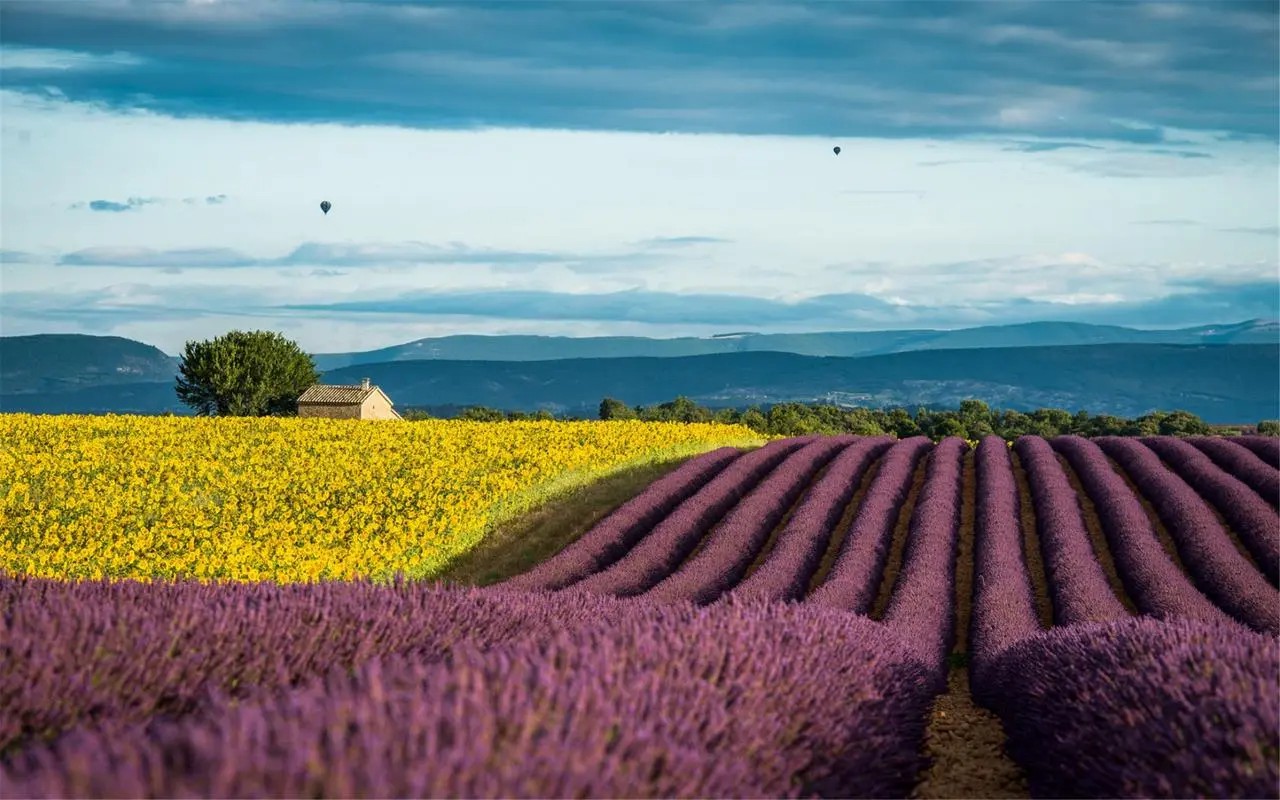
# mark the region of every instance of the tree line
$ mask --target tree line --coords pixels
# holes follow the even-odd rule
[[[924,435],[936,441],[952,435],[972,439],[994,434],[1011,441],[1022,435],[1052,436],[1073,434],[1087,436],[1203,435],[1241,432],[1245,429],[1209,425],[1196,415],[1186,411],[1154,412],[1133,418],[1047,408],[1027,412],[994,409],[981,400],[964,400],[953,410],[919,407],[913,411],[900,407],[879,409],[839,406],[831,404],[788,402],[765,407],[755,406],[744,409],[706,407],[682,396],[668,402],[646,406],[631,406],[615,398],[605,397],[599,405],[597,419],[742,424],[761,434],[791,436],[814,434],[892,435],[901,438]],[[455,418],[478,421],[511,421],[535,419],[570,419],[544,410],[533,412],[506,412],[481,405],[464,408]],[[1265,419],[1257,424],[1256,432],[1266,435],[1280,435],[1280,422]],[[409,410],[405,419],[430,418],[424,411]]]
[[[899,439],[922,434],[936,440],[953,435],[973,440],[992,434],[1011,440],[1023,435],[1192,435],[1233,432],[1210,426],[1197,416],[1187,411],[1153,412],[1133,419],[1048,408],[1033,411],[995,410],[980,400],[965,400],[954,410],[888,408],[884,409],[852,408],[828,404],[787,402],[763,407],[711,409],[683,396],[661,404],[634,407],[608,396],[598,405],[599,420],[634,419],[649,421],[739,423],[761,434],[791,436],[810,434],[896,435]],[[234,331],[211,340],[187,342],[180,361],[175,389],[179,399],[201,416],[288,416],[296,414],[296,397],[321,378],[311,356],[281,334],[264,331]],[[560,418],[548,411],[508,412],[481,406],[465,407],[457,418],[484,421],[547,420]],[[1264,420],[1255,427],[1259,434],[1280,436],[1280,420]],[[424,410],[405,409],[404,419],[430,418]]]

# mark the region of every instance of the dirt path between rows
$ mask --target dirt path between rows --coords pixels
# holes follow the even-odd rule
[[[935,700],[926,734],[925,753],[933,762],[923,773],[911,797],[923,799],[946,798],[1030,798],[1030,793],[1021,770],[1005,751],[1005,735],[998,718],[975,703],[970,693],[968,670],[962,665],[967,659],[967,635],[972,610],[976,482],[975,455],[971,450],[965,457],[962,474],[962,508],[956,574],[956,636],[951,658],[956,665],[950,672],[947,692]]]

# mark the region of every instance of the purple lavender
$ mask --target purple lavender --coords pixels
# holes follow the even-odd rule
[[[1229,437],[1229,440],[1247,448],[1268,464],[1274,468],[1280,468],[1280,438],[1251,435],[1249,436],[1241,436]]]
[[[934,445],[927,437],[920,436],[902,440],[891,447],[881,461],[880,469],[864,497],[838,555],[824,582],[811,593],[806,601],[865,615],[871,609],[888,554],[899,511],[909,492],[916,467]]]
[[[855,442],[855,436],[823,437],[794,452],[748,495],[740,501],[708,536],[701,549],[671,574],[644,594],[648,598],[663,602],[689,600],[696,603],[710,602],[739,582],[771,534],[817,473],[841,450]]]
[[[1256,630],[1280,635],[1280,595],[1234,546],[1209,507],[1191,487],[1163,464],[1155,453],[1136,440],[1117,437],[1101,437],[1095,440],[1107,455],[1116,460],[1150,501],[1177,545],[1184,564],[1208,596],[1225,611]]]
[[[1225,472],[1200,450],[1183,440],[1171,437],[1145,437],[1141,441],[1156,453],[1182,478],[1221,513],[1273,585],[1280,581],[1280,514],[1246,484]]]
[[[1022,436],[1015,441],[1015,449],[1026,472],[1035,509],[1037,528],[1046,566],[1055,624],[1066,625],[1094,621],[1106,621],[1128,617],[1128,612],[1111,589],[1097,556],[1093,550],[1078,499],[1049,443],[1040,437]]]
[[[868,470],[894,441],[886,437],[861,437],[832,460],[825,475],[815,483],[780,533],[773,550],[762,564],[734,589],[734,593],[744,597],[758,597],[776,600],[796,600],[802,598],[819,564],[834,530]]]
[[[911,520],[902,569],[894,586],[883,619],[884,624],[915,649],[921,661],[935,668],[940,692],[945,688],[945,658],[951,647],[955,629],[954,610],[956,555],[961,513],[962,466],[968,444],[962,439],[950,437],[939,442],[930,455],[925,482]]]
[[[1007,445],[1002,438],[992,435],[981,439],[975,456],[977,479],[974,556],[974,594],[970,634],[972,674],[976,697],[985,704],[990,700],[981,693],[983,675],[1006,649],[1042,630],[1034,604],[1033,590],[1023,550],[1020,516],[1020,498]]]
[[[879,624],[826,609],[780,604],[730,602],[704,607],[596,598],[598,621],[486,651],[464,644],[436,664],[405,656],[368,659],[354,670],[336,669],[296,687],[253,693],[237,702],[214,697],[199,715],[114,726],[86,725],[51,744],[33,747],[0,764],[0,797],[287,796],[414,797],[531,797],[906,796],[924,759],[919,754],[931,699],[931,678],[901,642]],[[509,594],[507,603],[558,603],[565,598],[524,600]]]
[[[986,674],[983,695],[1003,721],[1011,755],[1025,768],[1033,797],[1275,797],[1280,779],[1277,733],[1280,728],[1280,647],[1274,638],[1227,625],[1132,618],[1120,621],[1059,627],[1014,644]]]
[[[533,589],[558,589],[607,568],[621,557],[677,506],[704,486],[743,454],[735,448],[723,447],[693,458],[672,472],[655,481],[639,494],[616,509],[583,535],[558,553],[535,567],[498,585],[512,588]]]
[[[1248,485],[1274,507],[1280,506],[1280,471],[1243,445],[1223,438],[1205,436],[1186,439],[1211,458],[1217,464],[1233,476]]]
[[[1093,502],[1104,534],[1128,594],[1143,613],[1160,618],[1184,618],[1209,622],[1226,622],[1230,618],[1195,587],[1187,576],[1164,550],[1149,519],[1140,502],[1095,442],[1078,436],[1059,436],[1051,440],[1052,447],[1063,455],[1079,479],[1083,489]]]
[[[704,535],[735,505],[788,456],[818,437],[799,437],[774,441],[737,459],[655,526],[649,534],[640,539],[628,553],[608,568],[569,585],[576,590],[593,593],[632,596],[646,591],[672,572],[695,548]]]

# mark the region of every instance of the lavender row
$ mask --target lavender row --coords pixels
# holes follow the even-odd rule
[[[852,435],[822,438],[794,452],[763,481],[735,506],[707,537],[699,551],[646,593],[644,597],[660,602],[691,601],[699,604],[711,602],[741,580],[772,532],[818,473],[841,450],[856,441]]]
[[[673,512],[662,520],[625,555],[606,569],[568,585],[574,589],[591,593],[630,596],[644,592],[668,575],[692,552],[705,533],[719,520],[766,475],[794,451],[816,439],[812,436],[777,440],[736,459],[701,489],[677,506]]]
[[[1084,622],[1116,620],[1128,616],[1128,611],[1113,592],[1091,543],[1079,501],[1049,443],[1040,437],[1022,436],[1016,440],[1014,447],[1026,472],[1035,509],[1037,528],[1047,570],[1055,624],[1068,625]]]
[[[1192,437],[1187,439],[1226,471],[1250,487],[1273,506],[1280,506],[1280,470],[1269,464],[1245,446],[1223,438],[1206,436],[1204,437]]]
[[[990,435],[979,441],[975,457],[977,485],[975,515],[974,566],[974,596],[969,639],[976,697],[985,704],[987,700],[976,690],[986,669],[1008,648],[1041,630],[1034,604],[1033,590],[1023,550],[1020,516],[1020,498],[1007,445],[1001,437]]]
[[[962,439],[948,436],[932,450],[923,487],[914,512],[904,555],[904,563],[883,618],[883,623],[914,648],[922,662],[935,668],[940,690],[945,686],[946,674],[945,659],[951,648],[955,625],[954,615],[956,555],[961,517],[963,460],[969,445]]]
[[[762,564],[733,590],[735,594],[745,597],[757,597],[775,600],[796,600],[803,597],[834,531],[867,471],[893,441],[887,437],[858,437],[854,443],[842,451],[830,464],[826,473],[814,485],[792,515],[778,537],[773,550]]]
[[[100,582],[66,582],[24,578],[0,578],[0,694],[0,751],[23,738],[53,734],[93,714],[142,720],[156,713],[190,711],[208,691],[287,686],[336,668],[350,668],[374,656],[407,653],[424,660],[437,660],[463,641],[489,647],[525,636],[536,636],[600,616],[599,600],[572,596],[550,603],[538,594],[487,589],[444,589],[416,583],[329,582],[309,585]]]
[[[1209,622],[1226,622],[1230,618],[1201,593],[1161,546],[1151,522],[1141,504],[1095,442],[1079,436],[1060,436],[1051,440],[1052,446],[1067,460],[1096,509],[1101,526],[1127,592],[1144,614],[1160,618],[1184,618]]]
[[[1190,486],[1164,466],[1157,455],[1138,441],[1119,437],[1101,437],[1096,440],[1101,448],[1125,470],[1138,488],[1151,502],[1176,544],[1187,569],[1214,602],[1237,619],[1255,629],[1275,634],[1280,633],[1280,595],[1233,545],[1212,511]]]
[[[532,797],[907,796],[923,763],[920,751],[932,693],[930,677],[897,638],[872,621],[805,606],[734,602],[703,608],[597,598],[602,621],[489,651],[460,646],[445,662],[431,664],[405,657],[370,660],[352,673],[339,669],[295,689],[256,693],[238,701],[215,698],[200,715],[145,724],[86,726],[50,745],[31,748],[0,765],[0,797],[306,797]]]
[[[1276,797],[1280,778],[1280,760],[1276,756],[1276,733],[1280,728],[1280,652],[1273,638],[1232,625],[1214,625],[1186,620],[1157,621],[1145,617],[1056,628],[1014,644],[983,677],[982,693],[1002,721],[1008,740],[1007,749],[1025,770],[1032,797]]]
[[[1238,536],[1272,584],[1280,582],[1280,515],[1246,484],[1220,469],[1209,457],[1192,445],[1174,437],[1146,437],[1141,440],[1204,498],[1213,504]]]
[[[1265,462],[1274,468],[1280,468],[1280,438],[1259,436],[1236,436],[1229,437],[1230,441],[1241,445],[1250,450]]]
[[[926,456],[934,444],[927,437],[919,436],[901,440],[892,446],[883,458],[879,471],[865,495],[834,563],[824,582],[811,593],[808,602],[866,615],[871,609],[891,546],[891,540],[900,509],[910,490],[914,472],[921,458]]]
[[[641,538],[682,502],[691,496],[742,454],[736,448],[724,447],[697,456],[651,484],[639,494],[612,512],[579,538],[554,556],[526,572],[498,585],[526,589],[557,589],[602,570],[618,560]]]

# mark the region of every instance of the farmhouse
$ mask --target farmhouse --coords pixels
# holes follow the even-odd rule
[[[352,419],[402,419],[392,407],[392,401],[379,387],[371,385],[369,378],[363,378],[361,385],[314,385],[305,390],[297,400],[297,412],[299,417],[322,417]]]

